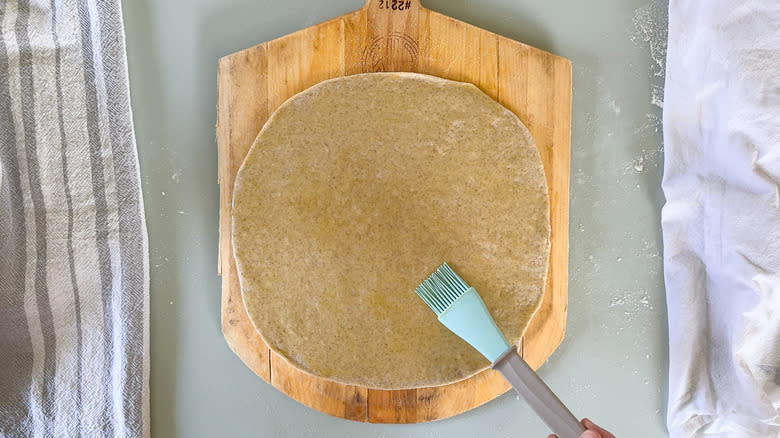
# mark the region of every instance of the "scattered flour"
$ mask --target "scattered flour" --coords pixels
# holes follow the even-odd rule
[[[619,115],[621,112],[621,107],[617,104],[615,100],[611,100],[608,104],[609,108],[617,115]]]
[[[652,113],[648,113],[644,116],[646,117],[646,122],[638,127],[633,131],[634,134],[651,133],[657,133],[661,132],[662,126],[662,119],[659,115]]]
[[[650,103],[658,107],[659,108],[663,109],[664,99],[664,87],[656,84],[651,84],[651,98]]]
[[[633,18],[634,32],[630,37],[633,42],[648,44],[654,65],[651,68],[655,76],[663,77],[665,73],[666,56],[667,48],[667,24],[664,18],[667,16],[666,3],[659,0],[654,0],[649,3],[635,10]]]
[[[612,297],[608,305],[611,308],[624,306],[625,314],[634,314],[643,309],[653,310],[654,306],[648,293],[642,289],[632,291],[623,291]]]
[[[639,158],[634,161],[633,168],[636,172],[642,172],[644,169],[644,156],[640,156]]]
[[[577,185],[584,185],[588,183],[588,179],[587,175],[583,170],[582,168],[578,168],[575,172],[574,176],[574,180]]]
[[[667,2],[659,0],[652,0],[651,2],[635,10],[632,21],[634,30],[629,38],[637,44],[646,45],[649,49],[652,62],[650,69],[654,77],[664,78],[666,62],[668,29],[667,24]],[[650,103],[659,108],[663,108],[664,96],[664,83],[651,83]]]
[[[643,148],[636,157],[632,160],[623,164],[623,175],[627,175],[633,173],[640,174],[650,169],[654,169],[659,168],[662,157],[662,148],[658,147],[659,148]],[[644,126],[642,130],[653,130],[656,128],[649,126]]]
[[[618,297],[613,297],[609,304],[609,307],[612,307],[621,306],[625,304],[625,300],[623,297],[617,296]]]

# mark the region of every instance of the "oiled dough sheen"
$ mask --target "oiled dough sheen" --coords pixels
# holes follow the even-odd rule
[[[376,388],[406,388],[444,384],[468,377],[490,365],[479,353],[439,324],[433,312],[413,293],[416,286],[445,260],[480,293],[509,342],[518,342],[540,300],[546,276],[549,252],[549,197],[540,156],[529,133],[516,116],[470,84],[410,73],[370,73],[328,80],[297,94],[278,108],[260,132],[238,174],[233,203],[233,240],[243,299],[250,318],[268,345],[296,366],[312,374],[337,381]]]

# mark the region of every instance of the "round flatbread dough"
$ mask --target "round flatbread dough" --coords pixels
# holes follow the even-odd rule
[[[518,342],[543,293],[550,247],[549,202],[543,165],[530,133],[515,115],[470,84],[410,73],[369,73],[327,80],[294,96],[278,108],[259,133],[236,178],[233,206],[233,242],[243,299],[249,316],[268,346],[297,367],[319,377],[372,388],[396,389],[440,385],[469,377],[490,365],[484,357],[438,322],[435,315],[414,293],[414,288],[445,260],[478,291],[509,342]]]

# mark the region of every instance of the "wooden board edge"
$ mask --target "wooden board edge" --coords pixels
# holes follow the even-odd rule
[[[219,59],[217,73],[218,98],[217,103],[219,109],[217,117],[218,180],[220,197],[218,236],[218,273],[221,277],[221,330],[228,346],[253,372],[266,381],[270,381],[270,365],[268,359],[268,349],[259,337],[245,313],[240,292],[235,290],[238,281],[232,251],[231,233],[232,185],[234,168],[233,164],[234,158],[231,125],[230,121],[234,116],[233,102],[236,97],[233,88],[233,77],[236,58],[227,56]]]
[[[420,8],[425,11],[425,13],[429,14],[429,18],[458,22],[460,24],[465,26],[471,30],[486,34],[486,36],[498,38],[499,43],[508,43],[522,47],[527,50],[531,50],[542,53],[552,59],[557,63],[566,61],[565,62],[570,64],[570,60],[562,56],[524,43],[479,27],[473,24],[440,13],[433,10],[427,9],[424,6]]]
[[[290,364],[281,356],[271,350],[270,363],[272,371],[270,383],[278,390],[300,403],[321,412],[335,417],[358,422],[367,422],[369,409],[368,402],[368,389],[364,387],[343,384],[314,376]]]
[[[559,286],[561,290],[561,298],[563,302],[560,308],[562,323],[559,336],[555,337],[551,343],[552,347],[548,357],[556,350],[564,338],[567,324],[568,305],[569,255],[570,210],[571,152],[572,83],[572,65],[570,60],[564,57],[556,56],[553,61],[558,65],[555,69],[555,80],[556,84],[553,88],[556,93],[561,92],[561,96],[554,96],[562,103],[558,107],[560,112],[555,115],[562,122],[556,125],[558,129],[554,130],[554,140],[556,147],[557,163],[560,167],[557,171],[561,178],[560,183],[562,189],[560,193],[566,196],[556,202],[559,208],[560,222],[559,238],[557,242],[558,251],[562,258],[561,265],[562,272],[559,273]]]
[[[229,171],[230,155],[229,130],[229,111],[217,111],[216,132],[218,163],[218,169],[217,182],[220,187],[219,211],[218,226],[218,254],[217,269],[218,275],[222,275],[223,270],[222,265],[223,252],[222,243],[225,231],[222,214],[224,208],[225,196],[223,192],[226,188],[224,183],[226,175]],[[232,63],[230,57],[219,58],[217,72],[217,108],[230,108],[229,83],[227,78],[230,74]]]
[[[262,46],[267,46],[277,44],[283,44],[287,41],[292,40],[305,35],[313,29],[322,26],[332,25],[337,22],[341,22],[344,20],[354,19],[354,16],[364,13],[362,8],[357,10],[340,15],[312,25],[288,34],[283,35],[267,41],[262,42],[250,47],[225,55],[218,59],[218,63],[225,59],[229,59],[235,57],[243,56],[246,52],[254,50]]]
[[[553,185],[550,189],[551,193],[551,249],[548,276],[545,294],[539,308],[532,318],[527,331],[530,347],[524,357],[532,368],[537,369],[548,359],[561,343],[565,336],[568,306],[569,205],[570,193],[571,139],[571,116],[572,102],[571,61],[557,55],[553,60],[553,76],[557,86],[552,88],[562,95],[553,95],[555,118],[560,121],[553,131],[553,157],[550,171],[553,175]],[[542,317],[545,313],[541,308],[549,306],[550,312],[544,320],[539,320],[536,316]]]
[[[429,422],[441,420],[463,413],[478,407],[490,401],[509,390],[510,386],[498,372],[490,369],[486,369],[476,375],[463,380],[442,386],[395,390],[368,389],[368,422],[379,424],[409,424]]]

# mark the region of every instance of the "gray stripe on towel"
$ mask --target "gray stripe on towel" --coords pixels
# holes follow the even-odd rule
[[[34,89],[32,50],[28,33],[30,14],[29,0],[20,0],[18,4],[18,15],[15,29],[19,51],[21,101],[24,141],[34,219],[36,259],[34,279],[34,290],[40,319],[44,348],[42,394],[43,400],[56,400],[55,376],[56,370],[56,336],[47,284],[47,228],[45,204],[40,179],[40,167],[38,162],[35,114],[35,87]],[[42,408],[46,426],[45,435],[53,437],[53,427],[56,421],[52,403],[43,403]]]
[[[98,254],[98,267],[102,293],[104,336],[104,351],[106,360],[111,364],[115,359],[113,355],[113,342],[114,330],[112,318],[114,313],[112,291],[113,277],[110,256],[105,178],[98,112],[97,89],[91,25],[91,19],[86,1],[78,1],[78,13],[81,26],[81,35],[82,53],[84,65],[85,99],[87,107],[87,126],[89,141],[92,182],[95,204],[96,221],[95,226]],[[104,436],[114,436],[113,413],[114,409],[113,400],[114,387],[111,372],[113,368],[109,366],[105,375],[106,381],[102,384],[106,389],[106,404],[103,412]]]
[[[83,411],[82,400],[82,367],[83,345],[81,321],[81,312],[80,295],[77,280],[74,256],[73,233],[74,226],[72,197],[69,179],[69,169],[67,157],[67,138],[65,130],[63,111],[63,99],[61,61],[61,49],[56,28],[58,15],[57,0],[51,0],[50,4],[51,10],[51,31],[54,44],[54,64],[57,102],[57,119],[61,143],[60,147],[62,171],[67,211],[67,243],[69,274],[74,297],[74,314],[76,330],[76,376],[77,382],[75,386],[76,390],[73,395],[77,411],[73,413],[77,424],[76,429],[79,437],[81,436]]]
[[[32,345],[24,305],[24,297],[26,266],[26,225],[18,159],[16,149],[17,141],[14,122],[11,111],[12,106],[9,79],[9,59],[5,39],[0,39],[0,199],[6,202],[0,203],[0,233],[8,229],[7,234],[0,234],[0,279],[0,371],[0,414],[0,436],[20,437],[24,430],[30,430],[30,416],[28,398],[32,372]],[[4,8],[0,8],[0,35],[3,35]]]

